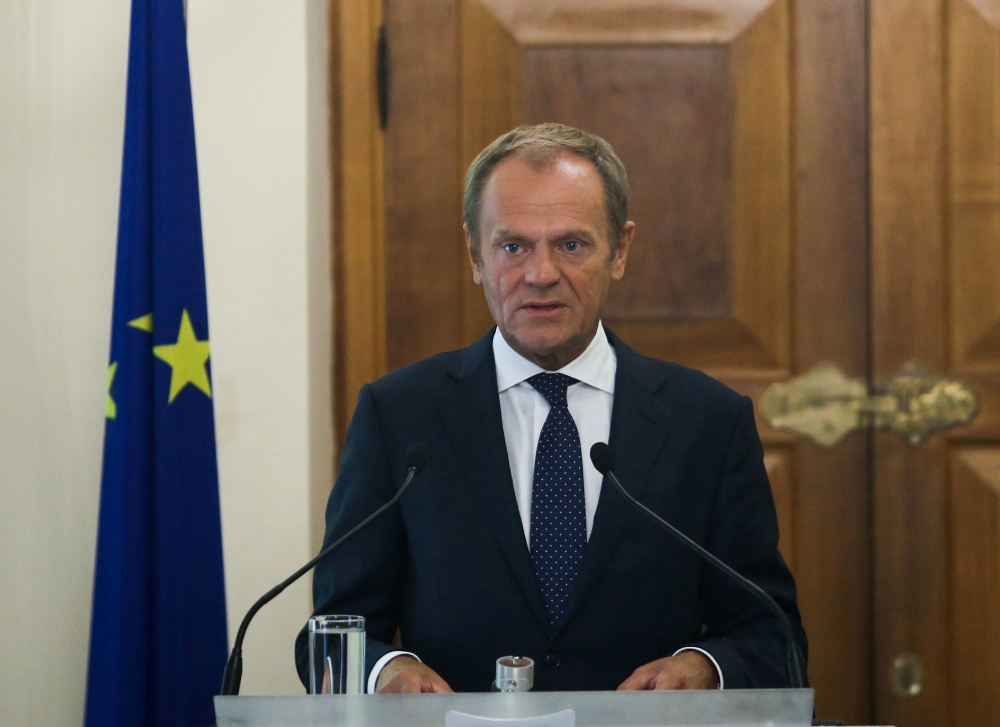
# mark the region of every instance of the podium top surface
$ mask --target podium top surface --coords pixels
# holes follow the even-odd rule
[[[521,718],[547,715],[567,709],[574,709],[577,727],[765,727],[808,727],[811,723],[814,694],[812,689],[788,690],[671,691],[649,692],[527,692],[506,694],[488,693],[401,695],[214,697],[218,727],[329,727],[333,725],[355,727],[444,727],[445,713],[451,710],[492,718]]]

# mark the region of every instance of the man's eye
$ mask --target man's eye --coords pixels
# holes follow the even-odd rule
[[[502,248],[507,252],[513,254],[518,252],[521,248],[519,244],[515,243],[506,243]]]
[[[567,251],[572,252],[579,250],[581,244],[577,241],[567,241],[564,246]]]

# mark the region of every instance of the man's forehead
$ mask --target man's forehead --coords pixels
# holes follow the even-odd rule
[[[512,177],[529,177],[548,178],[553,181],[558,178],[568,181],[574,180],[586,185],[595,181],[600,185],[600,178],[596,167],[588,160],[570,152],[565,152],[538,157],[513,154],[496,165],[487,182],[487,189]]]
[[[547,215],[564,213],[575,217],[582,213],[603,212],[603,188],[596,170],[590,163],[567,155],[545,169],[537,170],[521,159],[508,159],[498,166],[490,178],[483,194],[484,212],[491,206],[496,214],[538,214]]]

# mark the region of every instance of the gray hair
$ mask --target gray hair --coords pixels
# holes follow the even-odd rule
[[[544,123],[532,126],[522,126],[505,133],[483,149],[470,166],[466,174],[463,203],[463,214],[477,258],[479,254],[480,215],[482,191],[496,166],[512,154],[524,159],[533,169],[543,170],[553,165],[561,154],[568,153],[580,157],[593,164],[601,179],[605,200],[610,244],[613,255],[617,250],[619,237],[624,233],[628,218],[628,181],[625,167],[608,142],[598,136],[576,128],[557,123]]]

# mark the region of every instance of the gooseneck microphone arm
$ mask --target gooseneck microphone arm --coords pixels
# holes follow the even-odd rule
[[[614,456],[609,446],[605,442],[594,443],[590,451],[591,461],[599,472],[609,478],[618,490],[636,509],[673,535],[676,539],[738,583],[767,606],[779,621],[787,642],[787,668],[792,688],[805,688],[805,681],[802,665],[802,656],[788,616],[767,592],[735,570],[636,499],[626,491],[614,473]]]
[[[237,633],[232,650],[225,666],[220,694],[224,696],[238,695],[240,686],[242,671],[242,646],[248,626],[258,611],[339,547],[378,518],[401,498],[415,476],[426,464],[426,450],[422,444],[416,443],[408,447],[404,456],[407,472],[406,478],[399,489],[391,499],[338,539],[322,550],[313,558],[283,581],[266,593],[253,604],[244,617]]]

